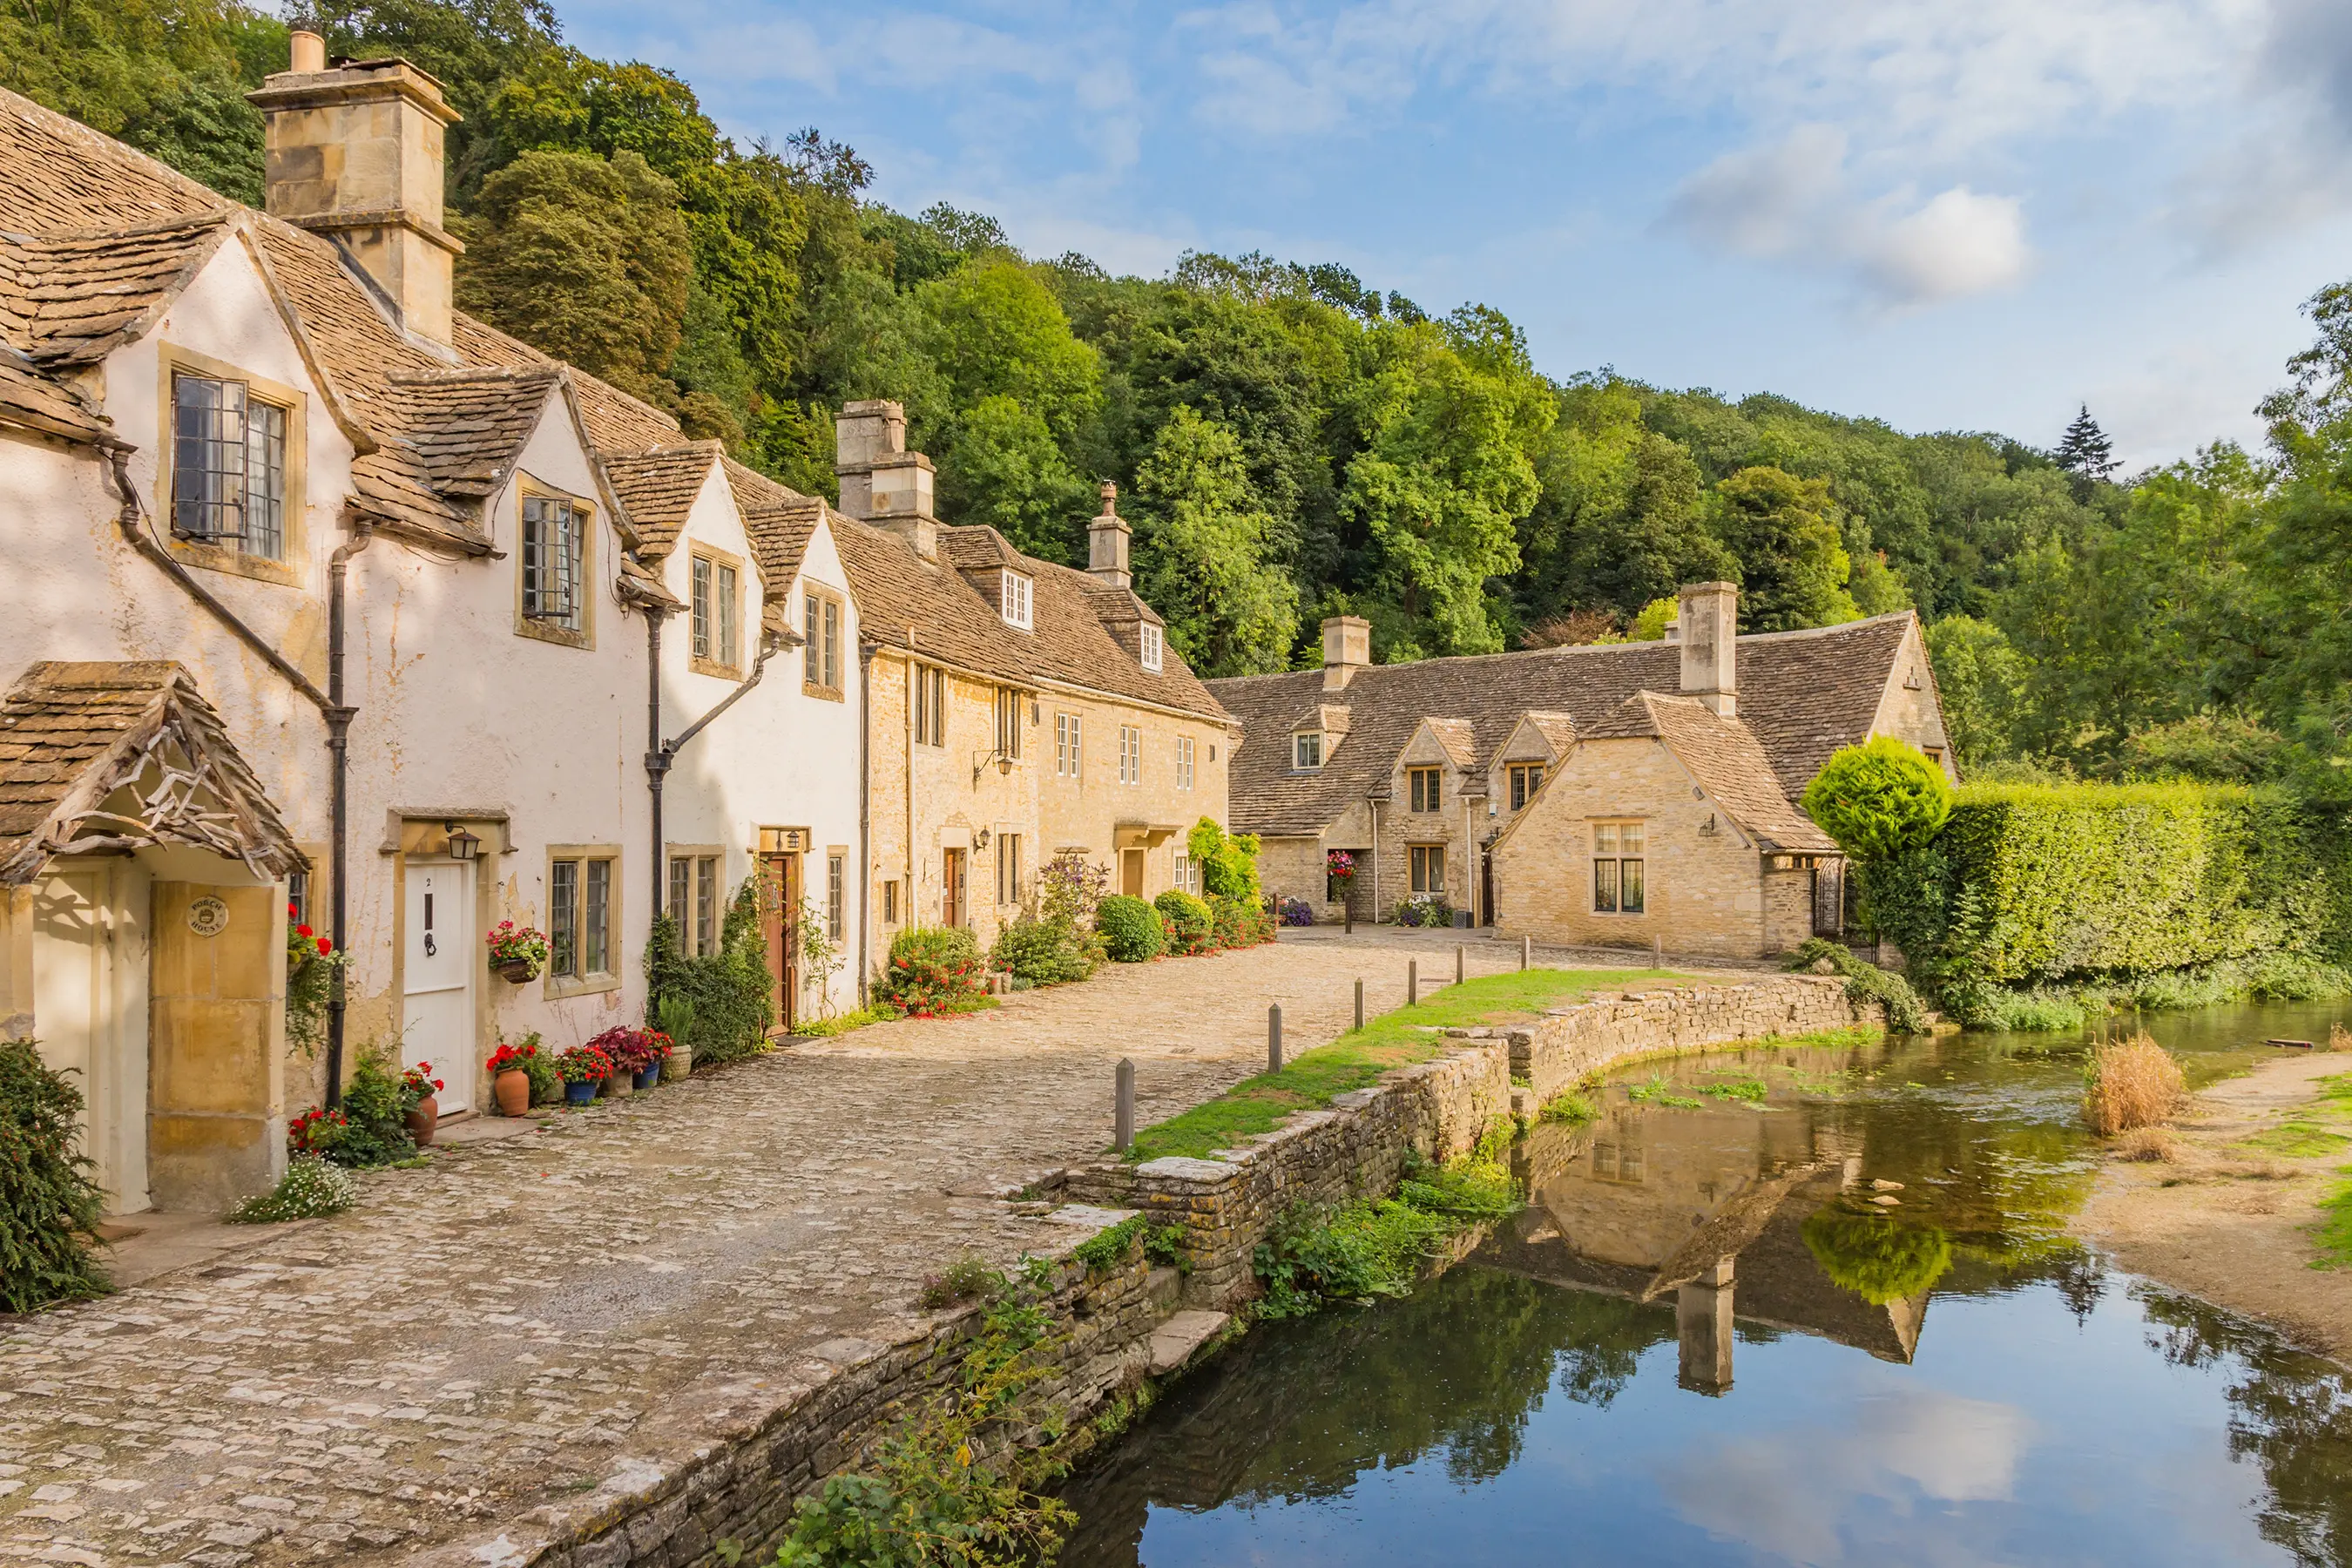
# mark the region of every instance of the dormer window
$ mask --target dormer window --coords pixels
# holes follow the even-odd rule
[[[1307,731],[1294,734],[1294,767],[1302,770],[1318,770],[1323,764],[1323,735],[1318,731]]]
[[[1142,668],[1148,671],[1160,672],[1163,663],[1163,635],[1160,627],[1146,623],[1140,626],[1140,658]]]
[[[1029,577],[1008,569],[1002,572],[1000,598],[1001,613],[1006,623],[1019,629],[1029,630],[1033,628],[1032,582]]]

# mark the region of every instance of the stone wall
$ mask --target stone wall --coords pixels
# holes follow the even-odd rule
[[[1860,1009],[1847,999],[1843,978],[1790,974],[1736,984],[1605,994],[1549,1012],[1533,1025],[1455,1031],[1465,1038],[1500,1037],[1508,1046],[1511,1079],[1528,1089],[1538,1106],[1570,1088],[1587,1074],[1630,1058],[1680,1052],[1739,1040],[1801,1035],[1879,1021],[1883,1014],[1874,1003]]]

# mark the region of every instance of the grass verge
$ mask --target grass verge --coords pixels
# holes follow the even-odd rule
[[[1503,1022],[1581,999],[1592,992],[1653,982],[1688,980],[1669,970],[1530,970],[1475,978],[1444,988],[1423,1002],[1386,1014],[1324,1046],[1302,1053],[1277,1073],[1260,1074],[1170,1120],[1139,1131],[1127,1158],[1133,1163],[1171,1156],[1202,1157],[1273,1129],[1294,1111],[1326,1107],[1335,1097],[1371,1084],[1391,1069],[1433,1059],[1444,1047],[1443,1037],[1432,1030]]]

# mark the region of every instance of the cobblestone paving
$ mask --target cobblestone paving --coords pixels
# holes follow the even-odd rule
[[[1001,1010],[957,1021],[886,1025],[552,1120],[539,1132],[441,1153],[428,1169],[369,1174],[361,1208],[91,1303],[0,1323],[0,1557],[90,1565],[188,1562],[207,1567],[404,1555],[690,1451],[701,1427],[816,1380],[908,1324],[921,1278],[967,1247],[1003,1260],[1052,1245],[1053,1222],[1019,1214],[994,1195],[1107,1145],[1115,1058],[1137,1059],[1140,1122],[1171,1115],[1262,1066],[1266,1005],[1280,1001],[1294,1051],[1344,1029],[1359,974],[1375,1013],[1402,1004],[1409,957],[1433,984],[1453,973],[1449,934],[1317,931],[1248,952],[1111,970],[1088,984],[1012,997]],[[1471,945],[1473,973],[1516,966],[1517,946]]]

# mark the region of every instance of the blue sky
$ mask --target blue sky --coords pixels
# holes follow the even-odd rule
[[[1435,311],[1474,299],[1502,308],[1527,329],[1538,367],[1557,376],[1605,364],[1654,384],[1768,391],[1914,429],[1998,429],[2046,446],[2084,400],[2134,463],[2172,459],[2215,437],[2260,438],[2252,407],[2309,335],[2297,307],[2322,285],[2352,276],[2352,0],[1423,0],[1422,4],[1040,5],[557,0],[571,40],[596,56],[643,58],[683,74],[723,128],[742,141],[814,125],[857,148],[878,172],[874,195],[911,212],[939,201],[994,215],[1033,256],[1079,249],[1116,271],[1160,275],[1188,247],[1338,263]]]

